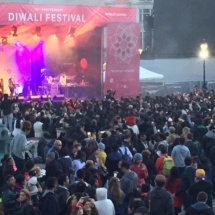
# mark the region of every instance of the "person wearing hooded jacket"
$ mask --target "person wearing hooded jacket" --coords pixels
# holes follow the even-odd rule
[[[197,198],[197,203],[194,204],[190,206],[186,212],[186,215],[214,215],[213,209],[206,204],[208,197],[207,193],[203,192],[199,192]]]
[[[95,205],[100,215],[115,215],[115,209],[112,201],[108,199],[107,198],[107,189],[105,188],[98,188],[97,187],[96,192],[97,202],[96,200]]]
[[[121,179],[121,188],[122,190],[125,194],[126,195],[129,193],[133,192],[137,187],[138,185],[138,177],[136,173],[130,170],[130,167],[128,163],[126,162],[122,162],[121,167],[122,171],[124,174]]]

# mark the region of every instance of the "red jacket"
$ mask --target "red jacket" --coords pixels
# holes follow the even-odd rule
[[[179,191],[181,184],[181,179],[176,179],[171,186],[171,187],[172,188],[168,187],[168,179],[166,180],[165,189],[168,191],[172,194],[174,194],[178,191]],[[179,195],[175,196],[173,200],[174,200],[174,207],[179,208],[182,206],[183,198],[182,200],[182,195]]]
[[[163,174],[163,160],[164,158],[162,157],[168,157],[168,154],[163,154],[158,158],[157,159],[155,165],[156,171],[157,169],[158,174]],[[174,164],[174,161],[173,162]]]
[[[148,171],[146,166],[144,165],[146,164],[141,163],[140,166],[135,165],[137,164],[132,164],[130,168],[130,169],[138,175],[138,188],[141,188],[142,184],[145,184],[145,180],[148,176]]]

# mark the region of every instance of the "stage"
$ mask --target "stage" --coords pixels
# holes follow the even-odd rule
[[[139,91],[139,57],[138,53],[139,45],[139,24],[136,23],[136,10],[132,8],[86,7],[88,6],[62,6],[40,5],[12,4],[0,4],[0,10],[3,11],[0,15],[0,57],[1,61],[0,68],[0,79],[3,79],[3,84],[2,93],[11,93],[8,84],[10,78],[14,86],[14,90],[13,95],[18,95],[23,97],[48,95],[52,98],[58,95],[64,95],[65,98],[101,98],[107,89],[118,90],[118,96],[122,96],[126,94],[133,96],[137,95]],[[107,81],[103,84],[103,73],[106,72]],[[107,71],[103,70],[103,63],[107,63]]]

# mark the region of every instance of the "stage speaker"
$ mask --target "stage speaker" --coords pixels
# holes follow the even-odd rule
[[[30,101],[36,102],[40,100],[40,96],[30,96],[29,100],[30,98]]]
[[[18,100],[19,102],[23,102],[25,99],[25,97],[23,96],[18,96]]]
[[[41,96],[41,101],[47,101],[51,100],[51,95],[45,95]]]
[[[58,95],[57,95],[53,97],[53,102],[63,102],[65,100],[65,96],[62,94]]]

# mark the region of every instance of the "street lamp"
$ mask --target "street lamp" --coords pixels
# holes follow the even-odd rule
[[[201,48],[199,55],[202,60],[203,58],[203,82],[202,86],[203,90],[206,90],[206,81],[205,66],[205,61],[208,57],[209,56],[208,45],[206,42],[203,42],[200,46],[200,50]]]

